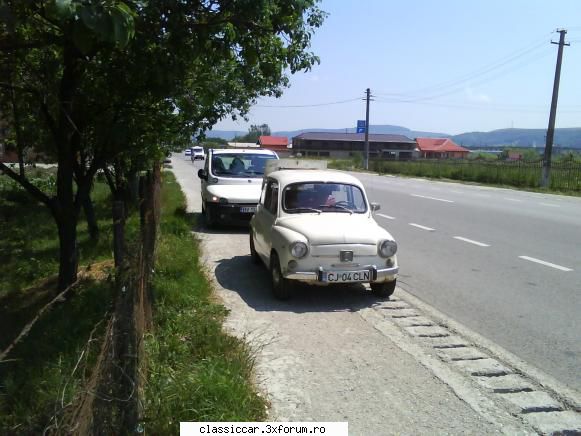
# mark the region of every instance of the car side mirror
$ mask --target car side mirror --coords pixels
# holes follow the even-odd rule
[[[207,174],[205,170],[204,169],[200,169],[198,172],[198,177],[203,180],[206,180],[207,182]]]
[[[381,207],[380,204],[373,202],[371,204],[370,202],[371,210],[372,212],[376,212],[376,211],[380,210]]]

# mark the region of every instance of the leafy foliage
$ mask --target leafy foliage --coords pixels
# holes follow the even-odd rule
[[[189,145],[193,135],[198,135],[226,116],[245,116],[253,102],[260,96],[280,96],[287,85],[289,74],[310,69],[319,59],[308,50],[314,30],[322,24],[325,15],[317,6],[319,0],[272,0],[268,1],[190,0],[143,1],[139,0],[2,0],[0,19],[0,64],[3,69],[0,81],[0,111],[10,114],[11,137],[21,148],[28,147],[53,157],[58,163],[55,195],[34,188],[24,180],[13,177],[50,208],[61,231],[61,259],[69,259],[70,265],[61,266],[61,286],[71,282],[74,275],[77,218],[84,198],[89,195],[94,175],[99,168],[115,168],[116,189],[122,189],[127,182],[126,178],[162,159],[169,151],[182,149]],[[8,168],[0,165],[1,170],[13,176]]]

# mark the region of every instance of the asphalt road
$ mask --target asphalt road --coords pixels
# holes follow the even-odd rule
[[[574,389],[581,390],[581,198],[577,198],[479,186],[354,173],[365,185],[371,201],[379,202],[382,207],[375,219],[394,235],[399,245],[400,287]]]
[[[451,318],[509,351],[566,385],[581,392],[581,262],[581,198],[569,197],[454,183],[354,173],[365,184],[370,200],[380,203],[382,207],[374,218],[394,235],[399,245],[398,258],[400,266],[399,286]],[[193,163],[177,153],[174,157],[174,170],[191,179],[192,189],[185,191],[191,201],[199,202],[199,183],[196,173],[202,162]]]

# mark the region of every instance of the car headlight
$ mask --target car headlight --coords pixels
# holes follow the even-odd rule
[[[397,244],[395,241],[391,240],[384,240],[379,243],[378,248],[378,253],[380,256],[385,258],[393,256],[397,251]]]
[[[299,259],[304,257],[307,255],[308,251],[308,247],[304,242],[296,241],[298,242],[293,242],[290,246],[290,252],[292,256]]]

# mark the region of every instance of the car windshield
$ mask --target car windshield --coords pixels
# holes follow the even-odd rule
[[[277,158],[273,155],[256,154],[246,153],[223,153],[212,156],[211,171],[216,176],[241,177],[262,177],[264,174],[266,163],[268,160]]]
[[[321,213],[329,212],[342,213],[364,213],[368,210],[364,195],[361,189],[354,185],[339,183],[307,182],[309,183],[296,183],[288,185],[284,190],[282,202],[284,211],[288,213],[310,213],[314,212]]]

